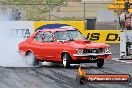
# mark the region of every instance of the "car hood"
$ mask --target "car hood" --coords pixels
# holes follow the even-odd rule
[[[86,49],[91,48],[108,48],[110,46],[108,44],[102,43],[97,43],[91,42],[87,40],[77,40],[75,41],[67,42],[66,44],[70,45],[76,48],[81,48],[79,49],[88,48]]]

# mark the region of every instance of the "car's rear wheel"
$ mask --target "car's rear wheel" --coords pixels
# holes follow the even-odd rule
[[[104,59],[98,59],[97,61],[97,65],[99,68],[103,67],[104,63]]]
[[[64,67],[69,68],[70,66],[70,58],[69,54],[65,53],[64,53],[62,58]]]
[[[26,59],[26,63],[31,66],[38,66],[40,62],[37,60],[36,59],[35,55],[31,52],[30,52],[25,56],[27,56]]]

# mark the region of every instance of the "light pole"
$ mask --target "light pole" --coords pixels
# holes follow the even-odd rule
[[[48,3],[49,11],[49,22],[51,20],[50,15],[51,15],[50,11],[51,7],[50,3]]]
[[[117,2],[117,31],[119,28],[119,18],[120,10],[120,6]]]
[[[85,20],[85,9],[86,11],[85,6],[85,1],[84,4],[84,22]]]
[[[85,6],[85,1],[84,4],[84,30],[86,27],[85,19],[86,21],[85,17],[86,19],[85,14],[85,9],[86,11]]]

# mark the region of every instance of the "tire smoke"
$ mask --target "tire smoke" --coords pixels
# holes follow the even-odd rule
[[[25,57],[24,55],[24,57],[19,54],[18,49],[18,44],[26,39],[24,39],[24,38],[20,36],[19,38],[19,36],[15,36],[13,35],[11,30],[9,29],[13,27],[9,26],[13,24],[11,23],[17,23],[15,22],[10,22],[4,21],[6,22],[1,21],[3,22],[0,22],[0,28],[1,26],[0,33],[0,66],[5,67],[34,67],[32,66],[28,63],[27,62],[27,58],[29,58],[29,59],[33,57],[31,56]],[[53,66],[56,64],[49,62],[43,62],[42,65]],[[20,24],[19,27],[21,26]],[[6,25],[8,26],[5,26]]]
[[[7,24],[3,23],[5,22],[0,22],[1,27],[0,34],[0,66],[7,67],[29,67],[29,66],[26,62],[23,56],[22,58],[17,51],[18,49],[17,50],[18,44],[18,43],[22,41],[22,39],[18,38],[13,38],[10,34],[9,28],[8,30],[7,27],[2,26]]]
[[[15,34],[14,35],[10,33],[13,32],[9,29],[13,29],[15,28],[21,30],[21,29],[25,29],[29,28],[29,29],[33,30],[33,22],[31,21],[9,21],[12,20],[13,16],[12,18],[11,13],[8,9],[4,8],[2,9],[0,9],[0,66],[5,67],[32,67],[31,65],[27,63],[26,59],[28,58],[26,57],[22,57],[18,52],[18,44],[25,39],[21,37],[23,36],[14,36]],[[45,63],[41,63],[44,65],[51,65],[51,63],[43,62]],[[24,32],[23,31],[21,32],[20,33],[20,34]],[[30,58],[30,57],[31,56],[27,57]]]

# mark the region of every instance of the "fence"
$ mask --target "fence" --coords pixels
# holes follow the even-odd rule
[[[107,8],[110,3],[106,2],[94,3],[96,2],[92,3],[74,2],[67,2],[69,3],[57,4],[54,3],[50,4],[45,4],[41,3],[35,4],[2,4],[0,7],[0,11],[4,14],[9,14],[7,15],[1,15],[0,13],[0,20],[6,20],[17,21],[15,20],[24,21],[74,21],[80,21],[84,20],[86,23],[87,19],[96,18],[96,24],[95,29],[108,29],[117,29],[117,19],[116,15],[113,11],[109,11]],[[7,17],[2,17],[2,16],[6,16]],[[85,28],[88,29],[88,27]],[[7,19],[2,19],[5,18]]]

